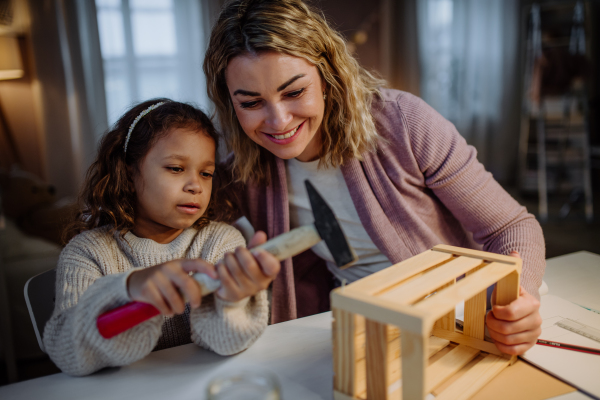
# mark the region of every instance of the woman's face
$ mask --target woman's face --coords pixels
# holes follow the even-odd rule
[[[320,142],[320,126],[323,118],[325,103],[323,98],[324,86],[317,68],[304,59],[275,52],[267,52],[256,55],[240,55],[230,61],[225,73],[227,85],[236,114],[242,128],[249,138],[278,157],[284,159],[296,158],[302,161],[311,161],[318,158]]]

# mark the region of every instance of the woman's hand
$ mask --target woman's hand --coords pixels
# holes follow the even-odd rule
[[[523,287],[520,287],[519,298],[509,304],[504,306],[494,305],[486,317],[486,322],[490,336],[494,341],[498,349],[506,354],[517,355],[523,354],[535,344],[541,332],[542,319],[539,312],[540,302],[526,291]],[[518,252],[512,252],[511,255],[519,258]],[[495,299],[496,288],[491,298]]]
[[[204,273],[214,279],[218,278],[215,268],[212,264],[200,259],[181,259],[168,262],[133,272],[129,277],[127,283],[128,292],[132,300],[149,303],[155,306],[163,315],[170,316],[183,313],[185,309],[185,302],[189,301],[191,308],[200,307],[202,295],[200,285],[190,276],[190,272],[197,272]]]
[[[221,282],[221,287],[215,294],[220,298],[227,301],[236,302],[253,295],[267,288],[280,271],[280,262],[271,254],[263,250],[252,251],[252,248],[266,242],[266,235],[263,231],[258,231],[249,242],[248,248],[238,247],[234,253],[227,253],[224,257],[223,261],[217,264],[217,268],[218,276]]]

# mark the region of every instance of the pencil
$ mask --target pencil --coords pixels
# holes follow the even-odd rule
[[[567,344],[559,342],[551,341],[540,339],[538,339],[536,344],[540,345],[559,348],[567,350],[582,352],[591,354],[600,355],[600,349],[586,347]]]

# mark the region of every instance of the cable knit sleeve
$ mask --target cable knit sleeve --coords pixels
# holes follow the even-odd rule
[[[134,270],[104,276],[100,267],[91,253],[92,249],[102,247],[101,243],[91,241],[82,234],[72,240],[61,253],[57,269],[55,312],[45,327],[43,338],[45,349],[54,363],[66,374],[79,376],[86,375],[108,366],[123,366],[141,359],[151,352],[161,335],[162,316],[155,317],[125,332],[110,339],[105,339],[99,334],[96,324],[97,317],[104,312],[130,302],[126,286],[127,276]]]
[[[475,147],[469,146],[453,125],[420,99],[408,94],[403,94],[398,100],[404,122],[409,133],[412,150],[421,171],[425,178],[425,183],[473,236],[474,240],[483,245],[483,250],[505,255],[514,250],[519,252],[523,261],[522,284],[529,293],[539,298],[538,289],[541,283],[545,268],[545,245],[542,230],[535,217],[513,199],[497,182],[476,158]]]
[[[235,303],[224,301],[212,294],[203,298],[201,306],[190,313],[190,320],[192,333],[191,337],[193,342],[202,347],[207,348],[221,355],[231,355],[243,351],[256,341],[266,328],[268,321],[268,306],[267,293],[263,290],[255,295]],[[200,257],[209,262],[214,263],[223,258],[225,253],[234,251],[238,246],[245,246],[245,242],[239,231],[225,224],[213,222],[201,232],[199,239],[203,244],[200,253]]]

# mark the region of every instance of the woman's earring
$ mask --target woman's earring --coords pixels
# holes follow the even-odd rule
[[[326,100],[327,96],[324,91],[323,93],[323,100]]]

